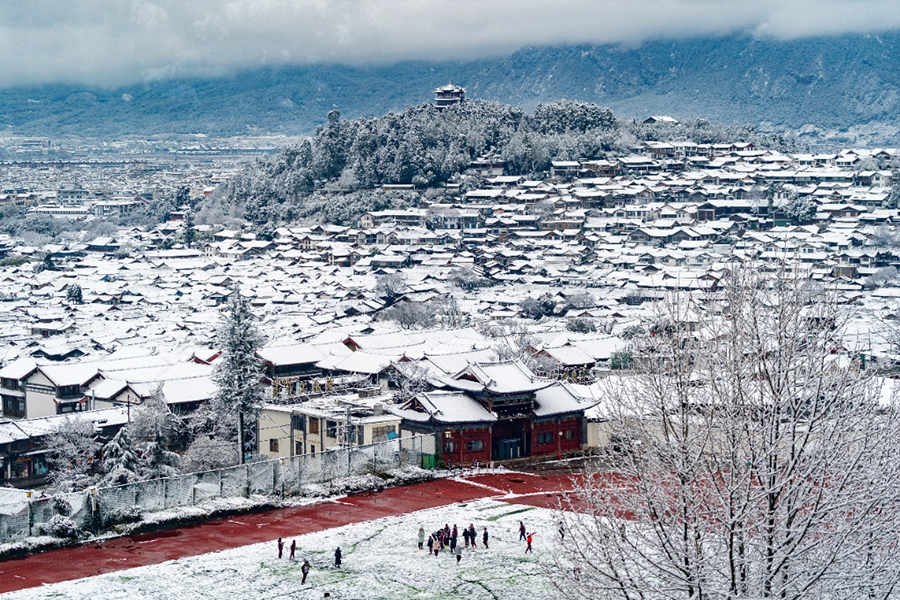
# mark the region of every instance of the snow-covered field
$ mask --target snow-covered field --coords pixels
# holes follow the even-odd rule
[[[6,594],[1,598],[134,599],[212,598],[234,600],[273,598],[324,598],[326,592],[334,599],[393,599],[420,598],[515,599],[552,597],[552,591],[542,571],[549,561],[549,547],[556,542],[556,522],[553,511],[491,500],[478,500],[297,536],[297,561],[278,560],[275,542],[257,544],[104,575]],[[446,524],[463,526],[473,522],[478,532],[478,549],[464,549],[460,565],[446,549],[437,558],[417,549],[417,532],[421,525],[429,533]],[[524,554],[525,542],[518,541],[518,521],[523,520],[529,531],[534,531],[534,554]],[[309,560],[313,567],[306,584],[300,585],[302,560]],[[343,567],[339,570],[333,567],[333,552],[339,545],[343,553]],[[490,534],[490,549],[481,547],[481,533],[486,525]],[[285,558],[292,538],[286,538]]]

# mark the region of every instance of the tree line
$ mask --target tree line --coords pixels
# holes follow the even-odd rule
[[[310,139],[283,149],[279,154],[259,159],[218,190],[201,211],[201,221],[228,215],[259,225],[321,216],[335,223],[349,223],[365,211],[407,206],[415,199],[372,191],[386,184],[412,185],[419,189],[433,189],[449,182],[458,182],[474,160],[487,155],[504,161],[508,175],[539,175],[549,170],[551,160],[598,159],[629,153],[636,142],[650,140],[690,140],[701,144],[740,140],[753,141],[757,146],[789,150],[791,143],[778,135],[761,135],[751,127],[714,125],[703,119],[689,122],[647,124],[617,120],[610,110],[593,104],[565,100],[538,105],[532,114],[516,106],[484,101],[470,101],[440,111],[428,103],[375,118],[341,119],[339,111],[332,111]]]

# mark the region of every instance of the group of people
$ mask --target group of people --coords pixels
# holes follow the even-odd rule
[[[308,560],[304,560],[301,569],[302,577],[301,584],[306,582],[311,567]],[[342,552],[339,546],[337,547],[334,553],[334,564],[336,568],[340,568],[342,563]],[[293,539],[289,547],[289,560],[294,561],[297,547],[296,540]],[[277,539],[278,558],[282,560],[285,543],[282,538]]]
[[[451,555],[455,555],[457,564],[461,561],[463,545],[458,544],[459,530],[456,524],[451,529],[448,523],[445,526],[432,533],[426,538],[424,527],[419,527],[418,538],[418,548],[423,549],[426,545],[430,555],[438,556],[441,550],[449,548]],[[472,523],[467,527],[462,527],[462,535],[465,548],[476,549],[478,533]],[[489,546],[489,535],[487,527],[483,527],[481,539],[482,544],[486,550]]]

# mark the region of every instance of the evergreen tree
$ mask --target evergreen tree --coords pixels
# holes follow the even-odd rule
[[[134,482],[139,479],[139,461],[134,449],[127,427],[123,427],[117,433],[103,448],[103,457],[102,468],[105,475],[101,481],[102,485],[120,485]]]
[[[82,289],[79,284],[75,283],[67,285],[67,299],[70,303],[75,304],[83,304],[83,296]]]
[[[242,463],[258,451],[256,440],[257,418],[263,399],[260,383],[263,371],[261,362],[256,353],[262,347],[264,340],[254,324],[254,318],[245,299],[236,286],[231,294],[226,311],[217,334],[217,341],[222,351],[214,376],[217,389],[211,406],[216,436],[221,439],[237,441],[241,447],[240,458]]]
[[[177,474],[180,463],[180,459],[179,455],[166,449],[161,435],[146,444],[141,468],[141,472],[144,478],[153,479],[167,477]]]
[[[189,210],[185,212],[184,220],[183,239],[186,247],[191,248],[196,238],[196,231],[194,227],[194,220],[193,211]]]

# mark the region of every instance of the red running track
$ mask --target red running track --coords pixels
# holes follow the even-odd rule
[[[561,493],[571,487],[570,476],[539,476],[517,473],[477,475],[465,481],[443,479],[370,493],[358,494],[341,499],[307,506],[278,509],[213,520],[195,525],[124,537],[41,553],[0,562],[0,594],[47,584],[72,580],[175,559],[303,534],[420,510],[509,493],[526,495],[521,501],[533,506],[556,507]]]

